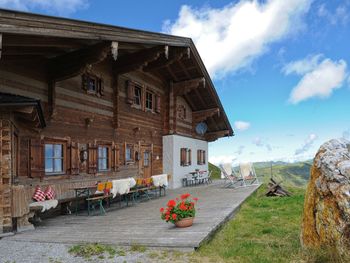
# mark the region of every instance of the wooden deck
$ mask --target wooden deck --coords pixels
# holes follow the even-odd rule
[[[97,242],[127,246],[134,244],[143,245],[149,247],[159,247],[186,250],[192,250],[199,247],[204,241],[211,237],[214,232],[226,221],[233,216],[245,199],[251,195],[258,187],[254,186],[236,189],[230,189],[222,188],[222,183],[216,182],[208,186],[199,186],[167,191],[167,196],[152,200],[138,203],[133,206],[107,211],[107,215],[103,216],[70,215],[57,217],[45,220],[36,230],[16,234],[15,236],[8,237],[4,238],[8,240],[56,243],[65,243],[69,244],[87,242]],[[172,224],[161,221],[160,217],[159,208],[165,205],[168,200],[186,192],[187,192],[200,199],[197,208],[197,215],[193,226],[189,228],[179,229],[175,228]]]

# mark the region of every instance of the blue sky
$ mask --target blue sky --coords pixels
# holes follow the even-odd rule
[[[210,159],[215,162],[230,161],[238,162],[243,161],[283,160],[293,161],[312,158],[320,145],[329,139],[343,137],[349,139],[350,127],[350,83],[349,78],[350,48],[350,0],[335,0],[329,1],[313,0],[219,1],[173,1],[57,0],[0,0],[1,7],[98,22],[152,31],[168,33],[192,37],[210,73],[231,123],[235,128],[236,136],[222,139],[210,144]]]

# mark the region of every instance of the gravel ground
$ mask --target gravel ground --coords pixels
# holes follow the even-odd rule
[[[122,251],[124,255],[123,256],[117,255],[111,258],[109,254],[105,253],[103,257],[95,256],[88,259],[73,255],[67,252],[72,245],[70,244],[47,243],[29,242],[10,241],[5,239],[0,239],[0,263],[72,263],[77,263],[92,262],[96,263],[119,262],[143,262],[147,263],[160,262],[188,262],[190,259],[186,253],[148,249],[144,252],[132,251],[127,248],[117,248],[117,251]]]

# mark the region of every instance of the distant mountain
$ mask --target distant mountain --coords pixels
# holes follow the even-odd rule
[[[260,162],[254,163],[254,167],[257,175],[262,182],[267,183],[271,176],[271,164],[272,166],[272,177],[279,182],[282,181],[284,186],[288,186],[305,187],[309,179],[310,173],[310,169],[312,165],[312,160],[302,162],[290,163],[278,161],[279,162]],[[213,178],[220,178],[220,169],[216,166],[210,163],[209,164],[209,170],[211,170]],[[239,174],[239,167],[234,167],[235,172]]]

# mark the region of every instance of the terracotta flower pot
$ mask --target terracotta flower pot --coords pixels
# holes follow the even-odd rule
[[[183,228],[192,226],[194,218],[195,217],[188,217],[190,218],[186,218],[180,219],[181,220],[175,222],[175,226],[179,228]]]

